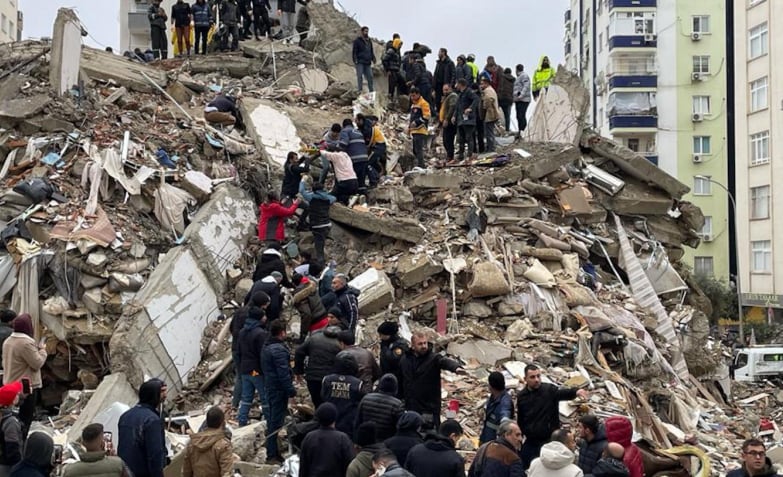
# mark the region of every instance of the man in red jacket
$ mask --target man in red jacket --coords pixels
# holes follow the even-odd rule
[[[268,241],[275,240],[281,243],[285,240],[285,218],[289,217],[295,214],[299,204],[299,199],[294,200],[291,206],[286,207],[281,204],[279,196],[277,192],[269,191],[263,203],[259,206],[260,214],[260,218],[258,228],[258,238],[263,241]]]

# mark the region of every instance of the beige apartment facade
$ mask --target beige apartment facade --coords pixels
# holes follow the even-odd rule
[[[22,26],[21,15],[19,9],[19,0],[0,0],[0,43],[12,42],[21,40],[21,32]]]

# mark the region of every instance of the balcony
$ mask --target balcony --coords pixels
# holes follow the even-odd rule
[[[623,131],[614,131],[618,129],[632,129],[636,132],[641,129],[648,130],[657,130],[657,115],[614,115],[609,117],[609,127],[612,134],[620,133]]]
[[[617,8],[655,8],[657,5],[657,0],[609,0],[608,6],[610,10]]]
[[[606,75],[607,76],[609,89],[624,88],[657,88],[657,64],[655,55],[645,55],[643,56],[616,56],[610,59]]]
[[[611,53],[614,49],[624,48],[632,48],[637,49],[648,48],[653,49],[657,48],[657,35],[651,34],[634,34],[630,35],[614,35],[609,38],[609,47]]]

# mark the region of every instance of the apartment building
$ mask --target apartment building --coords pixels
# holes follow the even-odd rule
[[[691,193],[684,198],[698,205],[706,215],[702,244],[696,251],[686,248],[685,260],[697,273],[729,279],[729,211],[727,195],[717,184],[726,185],[728,178],[726,139],[727,116],[725,38],[726,14],[724,0],[571,0],[571,8],[565,14],[565,50],[566,66],[580,75],[591,94],[590,122],[595,129],[645,156],[649,160],[691,187]]]
[[[22,27],[22,15],[19,9],[19,0],[0,0],[0,43],[17,41],[21,41]]]

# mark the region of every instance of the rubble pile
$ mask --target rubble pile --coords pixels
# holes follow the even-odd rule
[[[689,188],[637,154],[587,129],[584,120],[590,99],[578,78],[561,69],[533,112],[529,130],[521,138],[499,137],[499,149],[471,166],[412,170],[405,108],[386,110],[383,96],[356,92],[350,50],[356,21],[327,4],[310,3],[313,29],[303,48],[264,41],[243,43],[242,52],[142,64],[98,50],[43,42],[0,44],[0,215],[4,250],[0,254],[0,300],[33,316],[38,332],[48,337],[43,404],[61,409],[53,426],[71,442],[84,425],[96,419],[108,422],[135,401],[133,390],[149,375],[163,378],[180,416],[172,419],[172,428],[198,428],[204,407],[230,399],[231,365],[230,315],[249,288],[259,244],[255,236],[256,206],[267,189],[278,188],[286,153],[319,140],[329,125],[364,110],[377,116],[389,144],[388,175],[360,201],[331,207],[332,229],[326,252],[358,290],[363,345],[375,346],[375,327],[384,320],[398,320],[404,333],[426,328],[440,349],[463,360],[470,376],[444,375],[444,399],[462,402],[458,416],[471,438],[479,435],[486,378],[491,370],[504,369],[510,389],[520,384],[525,363],[540,364],[551,381],[594,391],[588,402],[560,404],[564,422],[585,413],[630,415],[639,434],[657,448],[698,442],[714,468],[726,470],[741,439],[771,427],[775,441],[783,395],[767,383],[731,389],[725,359],[728,352],[709,337],[709,303],[681,263],[685,246],[697,248],[704,217],[698,208],[682,199]],[[219,92],[241,93],[245,131],[215,128],[201,120],[202,107]],[[262,422],[234,433],[234,445],[244,462],[263,462]],[[289,231],[301,251],[313,248],[310,233]],[[188,441],[180,431],[168,434],[176,451]],[[294,311],[285,311],[294,335],[299,331]],[[432,152],[441,150],[432,125]],[[386,90],[378,70],[375,90]],[[75,61],[77,77],[62,83],[69,74]]]

